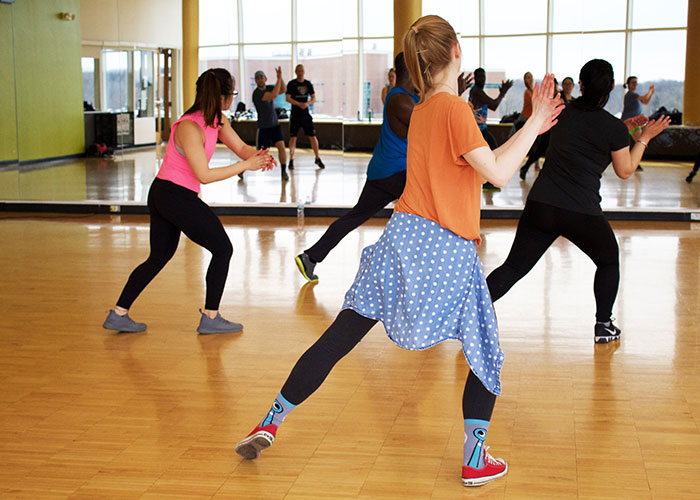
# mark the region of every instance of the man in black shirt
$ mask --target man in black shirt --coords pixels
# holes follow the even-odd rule
[[[319,156],[319,144],[315,132],[313,121],[308,108],[316,101],[315,94],[312,83],[304,79],[304,66],[300,64],[296,66],[295,71],[297,78],[287,83],[286,99],[292,106],[290,121],[290,136],[289,145],[290,153],[289,170],[294,169],[293,159],[296,146],[297,136],[300,128],[303,128],[306,135],[309,139],[315,155],[315,164],[321,169],[326,168]]]

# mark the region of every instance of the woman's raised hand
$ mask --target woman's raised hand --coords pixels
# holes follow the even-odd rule
[[[668,116],[662,116],[655,120],[651,120],[643,127],[642,134],[640,135],[638,140],[644,141],[648,143],[652,139],[658,135],[669,126],[671,122],[671,118]]]
[[[564,108],[558,92],[555,96],[554,74],[546,74],[541,83],[535,83],[532,95],[532,102],[533,110],[531,118],[542,120],[542,125],[538,133],[541,134],[552,128],[557,122],[557,117]]]
[[[648,118],[644,115],[640,115],[625,119],[624,122],[627,127],[629,131],[632,131],[638,127],[640,128],[647,124]]]
[[[269,148],[258,150],[253,155],[243,162],[246,170],[258,170],[262,169],[264,171],[270,170],[276,165],[276,161],[269,153]]]

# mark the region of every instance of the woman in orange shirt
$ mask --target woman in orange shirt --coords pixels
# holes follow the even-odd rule
[[[468,103],[456,94],[462,54],[454,29],[439,16],[426,16],[415,22],[404,38],[404,51],[409,72],[422,97],[414,108],[408,134],[407,173],[406,187],[384,232],[377,243],[364,249],[355,281],[346,294],[343,308],[332,325],[299,359],[270,409],[255,429],[237,445],[236,451],[245,458],[254,459],[273,442],[279,425],[294,408],[309,397],[323,382],[335,364],[357,344],[378,321],[382,322],[391,340],[401,347],[412,350],[422,350],[448,339],[459,340],[470,368],[463,395],[462,407],[465,424],[465,439],[462,481],[465,486],[477,486],[503,476],[508,469],[504,460],[491,458],[484,443],[496,396],[501,393],[500,372],[504,357],[499,345],[497,325],[482,266],[475,251],[479,240],[480,192],[484,179],[503,187],[508,182],[537,136],[553,125],[560,110],[558,98],[553,98],[553,76],[547,74],[540,89],[533,89],[533,114],[523,128],[502,146],[492,151],[484,140]]]

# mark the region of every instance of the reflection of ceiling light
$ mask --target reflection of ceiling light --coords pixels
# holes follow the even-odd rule
[[[76,16],[75,14],[67,12],[63,12],[59,14],[59,17],[63,20],[67,21],[71,21],[75,20]]]

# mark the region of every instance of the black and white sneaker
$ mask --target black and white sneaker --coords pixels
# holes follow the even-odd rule
[[[594,329],[594,339],[595,343],[607,343],[615,340],[619,340],[621,334],[621,330],[611,322],[613,321],[611,320],[606,323],[596,322]]]
[[[321,169],[325,169],[325,165],[324,164],[320,158],[316,158],[315,160],[315,164]]]

